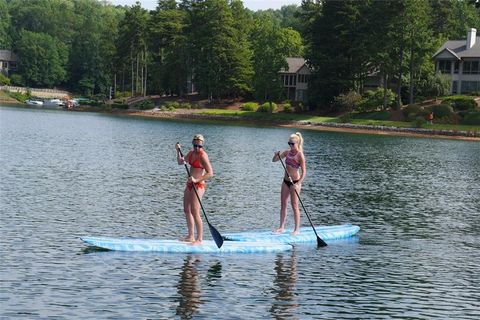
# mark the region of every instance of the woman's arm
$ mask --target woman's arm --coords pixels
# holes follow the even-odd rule
[[[179,165],[183,165],[185,162],[185,158],[181,156],[180,151],[180,145],[177,143],[175,146],[177,153],[177,162]],[[190,152],[187,155],[187,159],[188,157],[188,156]]]

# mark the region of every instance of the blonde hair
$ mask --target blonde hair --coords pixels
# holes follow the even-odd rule
[[[205,140],[203,136],[204,135],[199,134],[195,134],[193,137],[192,141],[195,140],[199,140],[203,142],[205,142]]]
[[[298,143],[298,149],[301,151],[303,151],[303,141],[304,141],[302,136],[300,132],[297,132],[291,135],[290,134],[290,139],[295,139]]]

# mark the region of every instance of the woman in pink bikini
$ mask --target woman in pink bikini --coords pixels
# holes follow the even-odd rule
[[[183,202],[184,206],[184,211],[187,223],[188,235],[180,239],[183,241],[190,242],[195,245],[201,244],[203,239],[203,224],[200,212],[200,204],[193,187],[195,185],[199,198],[201,199],[205,192],[205,181],[213,176],[213,171],[207,154],[203,149],[204,137],[200,134],[196,134],[192,140],[193,147],[184,158],[179,154],[180,146],[177,142],[176,147],[177,153],[177,161],[180,166],[187,162],[190,166],[190,171],[191,177],[188,178],[184,193],[184,198]],[[195,228],[197,232],[197,236],[195,238]]]
[[[281,200],[280,223],[279,228],[273,230],[276,233],[280,233],[284,232],[287,212],[288,198],[290,197],[292,208],[294,212],[294,217],[295,227],[292,235],[298,235],[300,232],[300,218],[299,201],[295,191],[296,190],[299,194],[301,189],[302,183],[306,175],[306,167],[305,158],[303,152],[303,136],[298,132],[291,135],[288,142],[290,149],[282,152],[279,151],[274,154],[272,161],[275,162],[279,161],[280,157],[285,159],[286,169],[293,181],[293,185],[286,173],[285,174],[281,189]]]

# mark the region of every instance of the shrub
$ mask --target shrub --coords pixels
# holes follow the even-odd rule
[[[116,93],[115,91],[115,98],[124,98],[129,97],[131,96],[131,92],[130,91],[126,91],[122,92],[121,91],[117,91]]]
[[[453,108],[450,105],[446,104],[441,104],[433,106],[432,110],[436,119],[440,119],[446,117],[448,117],[454,114]]]
[[[180,108],[180,104],[176,101],[168,101],[164,103],[161,109],[163,111],[174,111],[179,108]]]
[[[283,106],[283,108],[284,112],[288,113],[292,113],[293,111],[292,107],[290,103],[285,103]]]
[[[333,103],[335,110],[340,112],[347,111],[353,111],[362,100],[362,96],[358,93],[354,91],[350,91],[345,94],[341,94],[334,98],[334,102]]]
[[[415,116],[414,117],[419,114],[422,110],[422,109],[419,105],[415,104],[410,104],[403,108],[402,107],[402,112],[406,119],[410,118],[411,116]]]
[[[191,104],[187,102],[184,102],[179,104],[179,108],[184,109],[191,109],[192,107],[192,105]]]
[[[351,114],[352,113],[348,112],[344,114],[339,117],[340,122],[343,123],[347,123],[351,122]]]
[[[248,103],[244,103],[241,107],[242,110],[247,111],[253,111],[253,112],[257,111],[258,107],[258,103],[254,102],[246,102]]]
[[[304,104],[301,102],[295,106],[295,111],[296,113],[300,113],[304,111],[305,109]]]
[[[118,103],[113,103],[111,106],[112,108],[126,110],[130,107],[129,106],[128,104]]]
[[[462,96],[453,96],[443,99],[442,103],[446,103],[451,105],[452,106],[454,110],[459,111],[471,110],[476,108],[476,103],[474,99],[470,97]]]
[[[11,75],[10,76],[10,81],[12,85],[21,86],[25,86],[25,82],[22,76],[18,74],[13,74]]]
[[[465,114],[465,115],[462,121],[462,124],[471,125],[480,125],[480,111],[472,111]]]
[[[18,101],[23,102],[31,97],[27,94],[24,94],[20,92],[13,92],[9,91],[7,92],[9,96],[17,100]]]
[[[360,112],[364,112],[373,111],[383,106],[384,94],[384,88],[379,88],[374,91],[370,91],[370,90],[366,92],[364,98],[358,103],[357,108]],[[395,96],[391,89],[387,89],[387,106],[391,106],[394,100]]]
[[[378,112],[374,112],[360,113],[352,114],[351,117],[357,119],[362,119],[381,120],[389,120],[390,118],[390,112],[386,111],[382,111]]]
[[[1,73],[0,74],[0,85],[10,85],[10,81],[11,83],[10,79]]]
[[[257,111],[262,112],[267,112],[272,113],[277,109],[277,105],[275,103],[271,102],[266,102],[260,106],[257,110]]]
[[[152,101],[148,100],[145,100],[138,103],[134,104],[134,108],[137,109],[142,110],[146,110],[153,109],[154,107],[154,103]]]
[[[417,116],[413,122],[413,126],[416,128],[422,128],[427,122],[424,117],[418,116]]]

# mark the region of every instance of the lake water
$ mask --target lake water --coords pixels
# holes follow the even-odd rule
[[[330,242],[328,247],[318,249],[314,245],[297,245],[292,252],[277,254],[200,255],[110,252],[90,249],[78,237],[85,235],[179,238],[186,230],[182,207],[182,196],[186,175],[184,167],[176,165],[174,145],[177,141],[188,145],[194,133],[204,133],[215,176],[209,183],[203,203],[210,221],[221,233],[275,227],[279,218],[279,194],[283,170],[280,163],[272,163],[273,150],[288,147],[287,140],[293,129],[251,127],[138,119],[98,114],[0,107],[0,226],[1,256],[0,319],[137,319],[192,318],[241,319],[263,318],[294,319],[325,318],[479,319],[480,312],[480,143],[473,142],[304,131],[308,174],[301,196],[316,225],[351,223],[361,226],[359,236],[348,240]],[[306,216],[302,213],[302,225],[309,226]],[[294,224],[289,210],[288,227]]]

